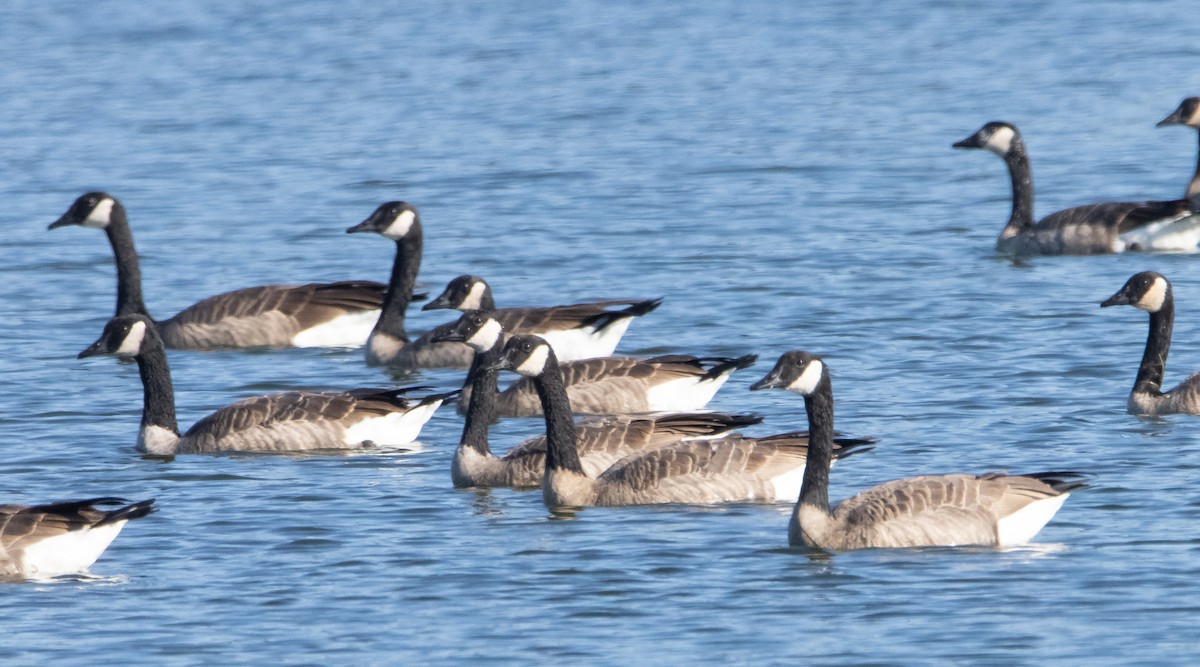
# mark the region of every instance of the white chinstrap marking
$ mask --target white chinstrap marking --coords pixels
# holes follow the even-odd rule
[[[544,344],[540,344],[535,347],[524,361],[513,370],[519,374],[529,377],[536,377],[542,373],[546,365],[548,359],[550,348]]]
[[[411,230],[416,214],[411,210],[404,210],[396,216],[393,220],[381,233],[382,236],[394,240],[398,240],[406,237]]]
[[[486,284],[481,282],[474,282],[469,289],[467,294],[460,303],[453,307],[458,310],[477,310],[481,308],[484,294],[487,288]]]
[[[1010,128],[1006,127],[1000,127],[991,134],[984,143],[984,147],[1002,157],[1008,154],[1011,149],[1013,139],[1015,135],[1014,131]]]
[[[1138,308],[1147,312],[1158,312],[1162,307],[1165,300],[1168,285],[1166,280],[1161,277],[1157,277],[1144,294],[1134,305]]]
[[[114,353],[115,355],[129,357],[135,356],[139,353],[146,334],[146,323],[142,321],[137,321],[132,324],[129,332]]]
[[[111,215],[115,202],[111,197],[101,199],[84,220],[81,225],[85,227],[104,229],[111,223]]]
[[[502,328],[499,322],[493,318],[488,318],[480,329],[467,340],[467,344],[477,351],[481,352],[489,350],[493,347],[502,334]]]
[[[823,363],[819,360],[812,360],[801,374],[788,385],[787,389],[801,395],[809,395],[815,390],[822,376],[824,368]]]

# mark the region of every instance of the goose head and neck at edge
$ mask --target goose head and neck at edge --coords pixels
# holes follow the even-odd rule
[[[345,233],[373,232],[396,242],[396,252],[388,285],[379,317],[368,339],[367,348],[368,361],[384,363],[410,342],[405,327],[406,311],[413,297],[413,291],[421,263],[423,248],[423,229],[417,209],[403,200],[383,203],[364,221],[347,229]]]
[[[73,225],[103,229],[112,247],[117,274],[117,293],[114,317],[133,314],[139,314],[150,318],[143,299],[139,259],[124,207],[115,197],[103,192],[89,192],[77,198],[68,211],[50,225],[49,229]]]
[[[1170,283],[1163,275],[1148,271],[1136,274],[1130,278],[1120,290],[1101,303],[1101,307],[1120,305],[1131,305],[1149,313],[1149,329],[1146,344],[1131,396],[1131,402],[1139,395],[1148,397],[1152,400],[1159,399],[1162,395],[1161,389],[1171,340],[1174,316],[1173,290]]]
[[[986,124],[972,136],[953,144],[954,148],[977,148],[989,150],[1004,159],[1010,175],[1012,191],[1011,211],[1009,220],[997,239],[997,246],[1003,248],[1014,238],[1032,227],[1034,223],[1033,212],[1034,198],[1031,169],[1027,152],[1020,133],[1014,125],[1004,122],[994,121]]]
[[[149,454],[172,455],[181,436],[178,427],[170,372],[164,345],[152,321],[143,315],[126,315],[110,319],[98,340],[79,354],[79,358],[101,355],[112,355],[136,358],[143,387],[143,411],[138,441],[138,450]]]
[[[1174,112],[1155,125],[1158,127],[1180,125],[1200,130],[1200,97],[1190,97],[1183,100]],[[1197,163],[1191,179],[1185,191],[1185,197],[1200,205],[1200,147],[1198,147],[1197,156]],[[1200,140],[1200,133],[1198,133],[1198,140]]]
[[[829,501],[829,475],[833,459],[834,417],[832,387],[828,369],[820,358],[802,351],[790,351],[781,356],[776,365],[764,378],[751,386],[751,390],[775,388],[789,390],[804,397],[809,429],[809,443],[800,493],[789,524],[789,542],[793,545],[822,546],[824,530],[832,518]]]
[[[550,507],[591,505],[594,494],[594,481],[586,476],[577,449],[577,433],[567,392],[556,357],[550,345],[540,338],[532,335],[517,335],[509,339],[501,356],[493,366],[498,369],[509,369],[532,379],[541,401],[546,428],[547,446],[543,492],[546,503]]]

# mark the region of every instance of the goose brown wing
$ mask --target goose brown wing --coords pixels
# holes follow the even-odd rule
[[[387,286],[374,281],[344,281],[332,283],[299,285],[273,285],[245,288],[210,297],[188,307],[167,321],[177,326],[217,324],[226,319],[252,318],[272,313],[288,318],[295,322],[297,332],[349,312],[380,309]]]
[[[0,505],[0,550],[12,554],[33,543],[68,532],[124,519],[132,519],[147,515],[152,511],[153,500],[139,502],[114,510],[99,509],[105,505],[124,505],[129,502],[121,498],[104,497],[84,500],[30,506],[20,505]]]
[[[524,334],[536,334],[540,332],[569,330],[589,325],[599,318],[605,318],[613,314],[609,309],[619,306],[631,306],[643,303],[643,300],[611,300],[549,307],[505,308],[496,310],[494,314],[507,335]]]

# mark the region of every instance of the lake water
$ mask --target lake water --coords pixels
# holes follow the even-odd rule
[[[1037,184],[1037,215],[1094,200],[1180,197],[1196,160],[1193,130],[1153,127],[1186,96],[1200,94],[1198,21],[1192,2],[836,3],[412,3],[346,2],[152,3],[13,0],[0,9],[0,189],[4,235],[0,420],[4,503],[102,495],[159,498],[160,513],[130,525],[85,578],[2,586],[3,664],[678,664],[1192,664],[1200,650],[1200,444],[1196,417],[1134,418],[1123,410],[1147,330],[1144,312],[1097,307],[1133,273],[1153,268],[1174,280],[1178,311],[1168,384],[1200,367],[1200,255],[1140,255],[1007,260],[991,251],[1009,209],[1008,177],[997,157],[949,148],[988,120],[1010,120],[1024,131]],[[1094,475],[1026,549],[876,550],[828,556],[786,547],[787,504],[589,509],[566,521],[551,518],[538,493],[453,491],[447,471],[462,419],[444,409],[424,428],[419,451],[321,457],[183,456],[171,461],[141,459],[134,450],[142,394],[135,367],[108,359],[76,360],[111,314],[115,283],[109,246],[95,229],[45,230],[82,191],[104,188],[125,202],[142,257],[147,305],[161,318],[213,293],[255,284],[387,277],[394,248],[382,239],[343,234],[382,201],[403,198],[420,206],[427,238],[419,289],[433,293],[462,272],[488,277],[502,305],[547,304],[606,297],[665,297],[661,309],[633,325],[619,353],[761,354],[759,366],[735,375],[710,407],[764,414],[760,435],[806,427],[801,399],[786,392],[747,392],[785,349],[823,353],[833,372],[839,430],[881,438],[879,448],[834,470],[834,499],[892,478],[925,473],[1080,469]],[[245,395],[285,389],[375,386],[391,380],[352,350],[172,353],[181,425]],[[497,450],[543,429],[537,420],[510,420],[492,431]],[[420,373],[402,381],[456,387],[456,372]],[[448,317],[415,311],[409,325],[419,333]]]

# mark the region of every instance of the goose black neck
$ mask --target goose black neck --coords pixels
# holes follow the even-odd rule
[[[142,292],[139,259],[123,205],[114,201],[109,224],[104,228],[112,248],[117,272],[117,296],[115,316],[138,314],[150,317],[144,304]]]
[[[485,286],[480,302],[476,309],[491,312],[495,311],[496,309],[493,293],[490,286]]]
[[[491,454],[488,440],[489,426],[494,419],[498,380],[498,370],[487,368],[493,365],[502,353],[502,344],[499,340],[491,350],[476,353],[469,371],[466,384],[470,387],[470,391],[463,433],[460,442],[460,446],[472,449],[482,454]]]
[[[1165,367],[1170,345],[1173,326],[1174,312],[1173,296],[1168,286],[1161,308],[1156,312],[1150,313],[1148,338],[1135,383],[1134,392],[1155,394],[1160,392],[1164,376]]]
[[[144,402],[141,426],[158,426],[169,430],[175,434],[179,434],[176,418],[172,384],[165,349],[157,334],[150,331],[145,335],[154,337],[155,341],[137,356],[137,361],[144,391]]]
[[[374,329],[377,332],[386,333],[406,342],[408,341],[405,329],[405,313],[412,299],[413,290],[421,262],[423,246],[423,232],[419,221],[414,221],[408,234],[395,242],[397,247],[388,289],[382,307],[379,319]]]
[[[833,399],[830,378],[826,372],[821,379],[816,389],[812,394],[805,397],[805,403],[809,424],[809,443],[799,502],[829,512],[828,487],[829,475],[833,454]]]
[[[584,474],[577,450],[577,436],[569,400],[557,361],[551,353],[543,372],[533,380],[538,391],[543,409],[547,433],[547,449],[546,466],[547,470],[559,469]]]
[[[1195,200],[1200,197],[1200,149],[1198,149],[1197,163],[1195,171],[1186,191],[1185,197],[1189,199]],[[1198,132],[1198,137],[1200,137],[1200,132]]]
[[[1012,207],[1009,221],[1004,231],[1007,233],[1016,234],[1033,224],[1033,203],[1034,197],[1031,170],[1026,150],[1022,140],[1019,136],[1013,136],[1009,152],[1005,155],[1004,159],[1009,171],[1012,185]]]

